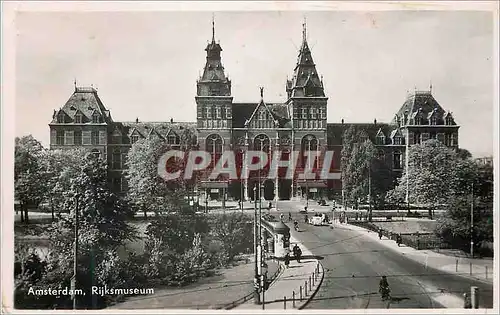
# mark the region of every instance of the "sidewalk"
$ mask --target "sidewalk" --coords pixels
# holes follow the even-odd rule
[[[194,310],[199,309],[219,309],[227,307],[232,303],[247,296],[252,293],[253,289],[254,266],[253,257],[249,257],[249,261],[228,269],[220,269],[217,274],[211,277],[203,278],[197,282],[180,288],[171,287],[155,288],[154,295],[144,296],[137,296],[131,297],[122,302],[109,307],[106,309],[119,309],[123,310],[130,309],[190,309]],[[278,271],[279,264],[268,259],[269,274],[272,275]]]
[[[291,260],[288,268],[283,270],[282,274],[276,280],[265,293],[265,309],[279,310],[288,309],[302,309],[314,295],[320,286],[324,275],[323,267],[307,248],[299,241],[291,235],[290,242],[291,248],[296,242],[302,250],[303,258],[299,264],[296,260]],[[252,300],[233,308],[237,310],[262,310],[264,306],[255,304]]]
[[[448,273],[455,274],[489,283],[493,283],[494,276],[493,259],[477,259],[452,256],[446,255],[430,250],[417,250],[411,247],[403,245],[398,246],[394,240],[391,240],[384,236],[380,241],[377,233],[368,230],[360,227],[348,224],[341,224],[337,221],[331,224],[335,228],[341,228],[359,231],[372,239],[381,243],[386,247],[401,253],[407,257],[428,267]]]

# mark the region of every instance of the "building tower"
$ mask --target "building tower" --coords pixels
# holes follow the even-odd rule
[[[313,151],[323,152],[326,150],[327,142],[326,132],[327,124],[327,102],[328,98],[325,95],[322,79],[318,74],[311,52],[307,42],[307,34],[306,23],[304,22],[303,27],[302,42],[297,61],[292,79],[287,81],[286,86],[286,90],[288,97],[287,104],[292,115],[293,145],[294,147],[292,151],[299,152],[297,170],[315,166],[310,157],[314,157]],[[302,187],[301,192],[302,196],[309,191],[313,192],[316,195],[326,188],[326,184],[316,180],[300,181],[294,181],[294,186]],[[293,187],[293,194],[296,195],[295,187]],[[307,160],[309,156],[309,163]]]

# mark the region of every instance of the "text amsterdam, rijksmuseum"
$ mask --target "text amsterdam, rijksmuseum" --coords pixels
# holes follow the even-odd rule
[[[416,144],[431,138],[437,139],[448,146],[458,147],[458,127],[450,112],[444,110],[433,97],[431,91],[416,91],[407,97],[391,122],[385,123],[374,121],[362,124],[327,123],[328,98],[325,94],[322,76],[318,73],[308,44],[304,25],[302,42],[292,78],[283,83],[288,98],[282,103],[266,103],[261,90],[260,100],[253,103],[237,103],[231,95],[231,82],[225,74],[221,58],[222,47],[215,40],[214,28],[212,28],[212,39],[206,48],[206,63],[201,77],[196,81],[197,91],[195,98],[197,109],[196,122],[142,122],[137,119],[131,122],[115,122],[93,87],[77,87],[75,81],[75,90],[64,106],[54,111],[50,127],[50,149],[58,149],[82,146],[107,159],[109,164],[109,175],[111,187],[118,192],[126,192],[127,186],[124,176],[126,155],[132,144],[142,138],[159,137],[173,148],[189,148],[203,150],[218,156],[227,149],[241,155],[247,150],[283,151],[283,158],[300,150],[296,171],[303,167],[305,162],[300,156],[307,155],[307,151],[333,151],[334,155],[331,172],[340,172],[340,159],[342,147],[342,137],[344,130],[353,125],[365,131],[378,150],[377,158],[383,160],[395,179],[402,174],[406,146]],[[263,181],[265,199],[287,199],[304,195],[308,191],[311,196],[329,196],[341,192],[341,180],[309,180],[276,178]],[[253,198],[257,177],[241,181],[237,180],[229,181],[220,180],[199,182],[198,192],[204,191],[217,200],[227,192],[228,199]]]

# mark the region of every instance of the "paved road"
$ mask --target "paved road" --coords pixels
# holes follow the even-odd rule
[[[462,302],[461,293],[470,291],[470,286],[478,286],[480,291],[480,307],[493,307],[493,286],[489,284],[449,274],[428,268],[403,256],[399,253],[387,248],[355,231],[338,226],[332,230],[329,226],[317,227],[303,224],[303,216],[297,213],[300,206],[293,203],[282,204],[282,211],[291,211],[293,216],[300,218],[300,232],[291,231],[293,235],[301,240],[304,244],[314,255],[323,256],[322,263],[325,269],[325,279],[320,289],[313,300],[306,308],[311,309],[379,308],[428,308],[461,307]],[[393,298],[389,303],[381,301],[378,291],[378,285],[381,275],[387,275]]]

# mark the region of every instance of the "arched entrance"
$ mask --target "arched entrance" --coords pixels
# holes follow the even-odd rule
[[[266,180],[264,183],[264,189],[263,196],[265,200],[274,200],[275,194],[274,195],[274,190],[275,186],[273,181],[271,180]]]
[[[291,190],[292,180],[290,179],[279,179],[278,182],[278,196],[280,200],[290,200],[291,194]]]

